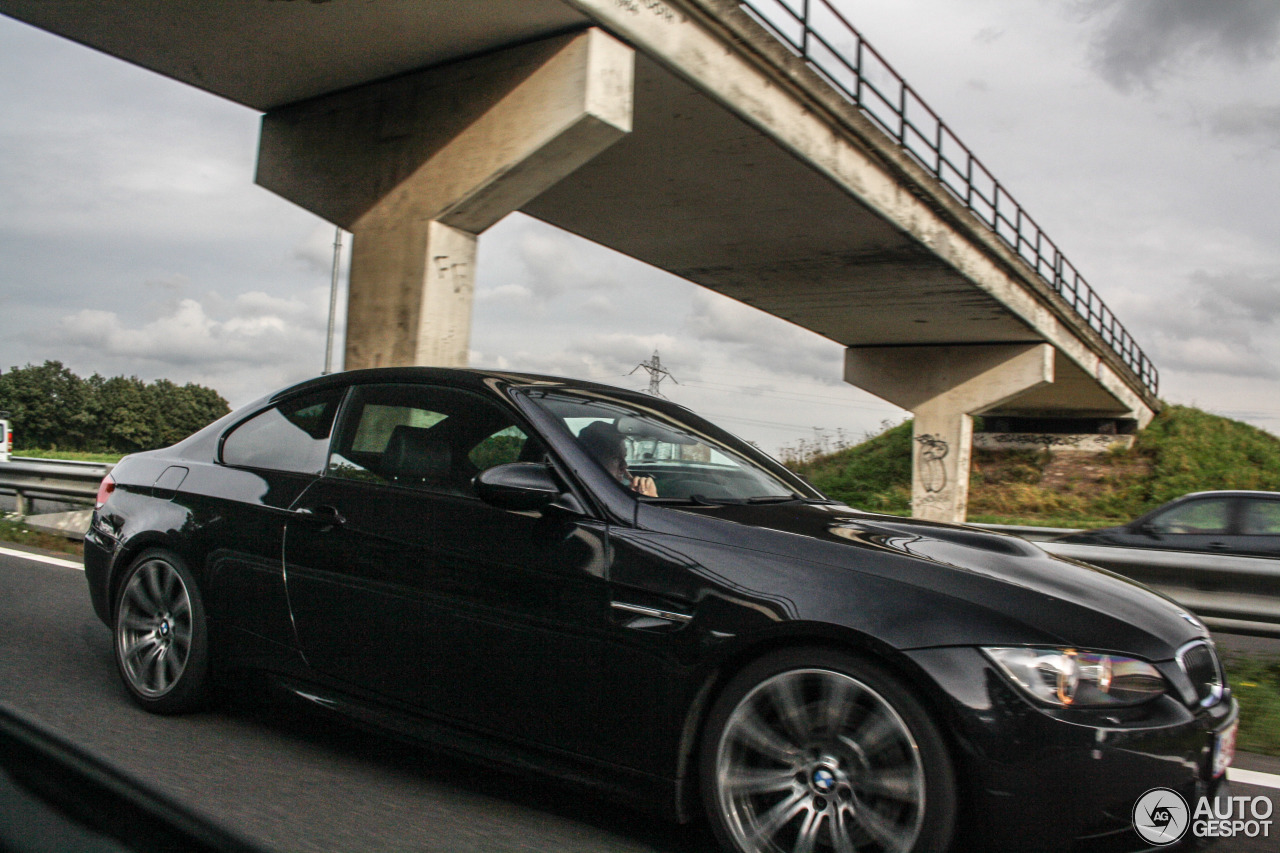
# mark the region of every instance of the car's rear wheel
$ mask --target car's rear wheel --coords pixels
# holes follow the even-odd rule
[[[725,687],[710,714],[700,753],[702,794],[712,826],[723,845],[740,853],[831,851],[842,853],[945,851],[955,825],[956,787],[949,752],[936,726],[913,695],[880,667],[846,654],[821,648],[788,650],[759,660],[738,673]]]
[[[200,592],[190,571],[177,555],[167,551],[151,550],[140,555],[128,569],[120,586],[115,609],[114,643],[117,666],[125,686],[138,704],[155,713],[181,713],[197,709],[206,701],[208,693],[208,641],[204,610]]]

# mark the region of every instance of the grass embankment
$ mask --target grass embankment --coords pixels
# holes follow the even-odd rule
[[[14,451],[13,456],[32,458],[95,462],[113,464],[117,463],[123,457],[118,453],[102,453],[75,451],[41,450],[33,449]]]
[[[1255,427],[1183,406],[1169,405],[1138,435],[1134,447],[1093,455],[1039,451],[975,452],[970,478],[969,521],[1059,527],[1102,527],[1124,522],[1187,492],[1215,489],[1245,489],[1280,490],[1280,439]],[[802,462],[795,469],[828,495],[868,510],[909,516],[912,436],[910,422],[893,428],[855,447]]]
[[[1280,658],[1263,656],[1255,657],[1228,655],[1224,661],[1233,694],[1239,703],[1241,724],[1238,734],[1237,748],[1241,751],[1280,756]]]

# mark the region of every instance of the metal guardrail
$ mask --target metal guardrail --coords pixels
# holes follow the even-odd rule
[[[980,523],[968,523],[968,526],[975,527],[995,532],[1013,534],[1033,542],[1040,542],[1082,531],[1076,528],[1058,528],[1016,525],[1003,525]]]
[[[987,168],[891,66],[827,0],[740,0],[740,5],[892,139],[1020,257],[1117,354],[1153,396],[1158,393],[1158,371],[1107,306],[1038,225]]]
[[[26,515],[27,502],[32,499],[52,499],[74,503],[93,503],[101,480],[115,466],[105,463],[53,460],[24,457],[12,457],[8,463],[0,463],[0,493],[16,495],[18,515]]]

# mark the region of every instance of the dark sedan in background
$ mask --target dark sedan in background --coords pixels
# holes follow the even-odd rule
[[[484,759],[573,780],[685,820],[703,808],[721,844],[735,851],[940,851],[954,843],[1012,850],[1137,848],[1130,817],[1137,798],[1158,785],[1192,798],[1224,793],[1238,715],[1206,629],[1181,607],[1120,576],[1050,556],[1019,538],[863,512],[832,502],[757,450],[669,401],[588,383],[494,372],[401,368],[335,374],[298,385],[252,403],[171,448],[127,457],[104,482],[86,545],[86,573],[96,613],[114,632],[117,667],[131,697],[149,711],[174,714],[200,706],[214,682],[253,669],[318,708]]]
[[[1079,532],[1061,537],[1054,541],[1078,544],[1280,558],[1280,493],[1260,491],[1207,491],[1189,494],[1163,505],[1126,525]]]

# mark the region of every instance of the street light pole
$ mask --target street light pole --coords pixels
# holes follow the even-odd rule
[[[332,374],[332,360],[335,330],[337,298],[341,250],[342,246],[342,230],[340,226],[335,228],[335,236],[327,333],[325,356],[323,374]]]

